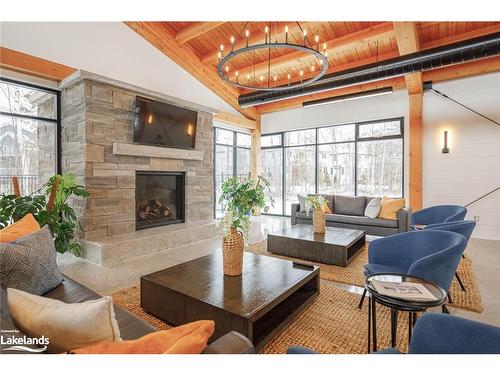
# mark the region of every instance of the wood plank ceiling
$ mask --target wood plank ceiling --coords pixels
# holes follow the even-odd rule
[[[284,40],[285,25],[289,30],[288,37],[290,42],[301,44],[303,40],[303,30],[307,30],[308,39],[314,43],[314,36],[319,35],[320,51],[324,42],[328,47],[329,72],[337,72],[392,58],[410,52],[412,41],[407,39],[408,50],[401,51],[405,30],[412,29],[411,39],[419,41],[419,49],[423,50],[500,31],[500,22],[416,22],[409,26],[391,22],[227,22],[126,22],[129,26],[194,76],[248,118],[257,119],[260,114],[288,108],[287,102],[292,106],[300,105],[304,101],[316,98],[315,95],[262,105],[255,108],[240,108],[237,101],[238,96],[246,91],[226,84],[218,77],[216,69],[221,43],[226,55],[230,49],[230,36],[235,37],[235,48],[243,47],[246,43],[245,30],[250,31],[249,44],[262,43],[265,37],[265,26],[269,27],[272,40]],[[300,80],[299,70],[310,73],[309,67],[315,62],[311,57],[300,52],[273,48],[269,51],[265,50],[241,55],[231,60],[230,72],[238,71],[241,79],[245,80],[247,75],[251,75],[251,80],[260,75],[266,76],[269,70],[271,76],[276,75],[278,85],[288,83],[287,74],[291,74],[291,82]],[[418,77],[405,77],[411,91],[418,90]],[[322,93],[316,96],[322,98],[335,95],[346,90],[332,90],[332,92]],[[391,79],[387,84],[400,87],[404,79]],[[359,85],[347,91],[367,89],[371,89],[373,85]],[[267,66],[269,53],[271,58],[271,67]],[[379,82],[378,87],[384,86],[384,82]],[[500,70],[494,66],[492,70]]]

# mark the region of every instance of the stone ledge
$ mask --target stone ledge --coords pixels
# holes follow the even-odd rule
[[[201,240],[210,238],[219,235],[215,220],[204,220],[193,223],[184,223],[141,230],[132,232],[122,235],[117,235],[93,241],[81,240],[82,248],[82,257],[94,263],[104,267],[112,266],[137,257],[153,254]]]
[[[124,143],[113,143],[113,154],[118,155],[137,156],[144,157],[161,158],[202,161],[204,156],[202,151],[180,149],[136,144]]]

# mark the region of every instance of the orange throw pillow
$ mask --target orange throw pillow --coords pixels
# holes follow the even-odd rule
[[[35,219],[32,214],[27,214],[26,216],[14,223],[0,230],[0,243],[13,242],[19,238],[31,233],[39,231],[40,227],[38,223]]]
[[[215,325],[214,321],[203,320],[194,322],[173,328],[152,333],[135,340],[111,342],[107,341],[81,348],[72,350],[68,353],[75,354],[199,354],[206,348],[208,340],[213,334]]]
[[[381,200],[379,218],[393,220],[397,220],[397,214],[399,210],[405,207],[405,198],[389,198],[384,196]]]
[[[324,206],[323,209],[323,213],[328,214],[332,214],[332,212],[328,206]]]

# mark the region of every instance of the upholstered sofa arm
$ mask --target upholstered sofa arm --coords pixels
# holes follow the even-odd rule
[[[243,335],[237,332],[233,331],[221,337],[209,345],[208,345],[203,354],[251,354],[255,353],[254,347],[250,340]]]
[[[297,224],[297,220],[296,213],[300,211],[300,204],[298,203],[292,203],[291,208],[291,225],[295,225]]]
[[[412,217],[412,210],[410,207],[406,207],[398,211],[397,215],[398,225],[398,232],[405,232],[410,230],[411,223]]]

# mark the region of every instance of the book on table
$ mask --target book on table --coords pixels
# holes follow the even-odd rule
[[[381,295],[399,299],[412,300],[416,300],[429,301],[436,300],[436,298],[429,290],[424,284],[412,282],[393,282],[387,281],[371,280],[371,282],[376,291]]]

